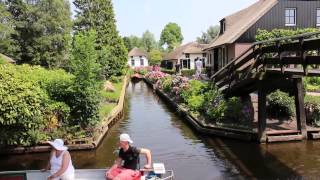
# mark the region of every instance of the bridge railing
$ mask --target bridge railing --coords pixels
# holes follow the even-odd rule
[[[308,65],[320,65],[320,56],[319,52],[320,46],[320,32],[316,32],[314,33],[307,33],[295,36],[274,39],[265,41],[257,42],[253,44],[245,51],[217,72],[211,77],[218,87],[222,87],[228,84],[230,87],[231,82],[237,79],[245,79],[253,73],[260,72],[261,70],[265,71],[269,68],[273,68],[273,70],[277,70],[283,73],[288,66],[289,65],[301,65],[303,69],[303,75],[308,75]]]

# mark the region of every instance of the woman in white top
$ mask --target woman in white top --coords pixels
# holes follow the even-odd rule
[[[66,150],[68,149],[64,144],[62,139],[55,139],[53,142],[49,141],[47,142],[52,146],[52,150],[50,156],[50,160],[48,163],[46,168],[41,171],[46,171],[50,169],[50,174],[51,174],[48,178],[48,180],[73,180],[74,178],[74,168],[72,164],[70,153]]]

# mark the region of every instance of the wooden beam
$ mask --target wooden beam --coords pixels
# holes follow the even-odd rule
[[[258,93],[258,136],[260,143],[265,143],[267,139],[266,131],[266,127],[267,123],[266,122],[267,118],[266,103],[266,93],[264,88],[263,81],[261,81],[259,82]]]
[[[284,73],[285,74],[287,75],[291,75],[304,76],[304,72],[303,69],[293,68],[287,68]],[[281,69],[279,68],[267,68],[267,73],[272,73],[276,74],[281,73]],[[309,69],[307,77],[308,76],[320,76],[320,70],[310,70]]]
[[[267,141],[270,142],[281,142],[294,141],[298,141],[303,140],[303,139],[302,135],[286,135],[282,136],[268,136]]]
[[[306,116],[304,106],[303,86],[303,83],[302,78],[296,78],[295,80],[294,78],[295,90],[295,102],[296,110],[297,124],[298,130],[300,130],[302,135],[304,139],[307,139],[306,119]]]

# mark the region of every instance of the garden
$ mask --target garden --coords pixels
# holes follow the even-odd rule
[[[55,138],[62,137],[68,142],[77,139],[91,137],[101,121],[115,106],[119,98],[123,82],[123,76],[110,78],[115,90],[111,91],[105,90],[100,82],[95,88],[88,88],[82,87],[78,84],[76,76],[63,70],[48,70],[39,66],[35,66],[23,65],[19,66],[7,64],[8,65],[0,65],[0,98],[1,102],[0,109],[0,132],[2,135],[0,138],[0,144],[11,145],[24,145],[26,146],[38,144],[47,140]],[[102,90],[98,91],[99,87]]]
[[[152,71],[151,68],[145,68],[142,70],[141,68],[135,73],[143,72],[144,77],[153,84],[158,89],[167,95],[173,101],[190,113],[195,118],[203,121],[204,123],[216,126],[229,127],[234,127],[248,130],[252,130],[254,119],[254,108],[250,96],[225,98],[223,94],[218,89],[214,84],[193,79],[183,76],[179,76],[166,73],[161,70]],[[280,121],[294,119],[295,117],[295,103],[294,98],[287,93],[277,90],[267,95],[267,106],[268,118],[273,119],[280,119]],[[305,94],[305,106],[307,118],[307,125],[315,127],[320,127],[320,97]],[[306,90],[309,91],[320,88],[320,78],[312,77],[307,77],[304,80]]]

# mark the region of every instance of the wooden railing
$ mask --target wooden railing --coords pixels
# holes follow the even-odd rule
[[[293,75],[310,76],[320,76],[320,71],[316,70],[312,70],[309,74],[308,65],[320,65],[320,56],[319,52],[320,46],[320,32],[315,33],[308,33],[290,37],[280,38],[264,41],[254,43],[254,44],[240,55],[230,62],[211,77],[218,87],[228,89],[244,81],[254,81],[260,78],[259,73],[285,73],[289,73]],[[291,66],[301,65],[301,68],[293,67]]]

